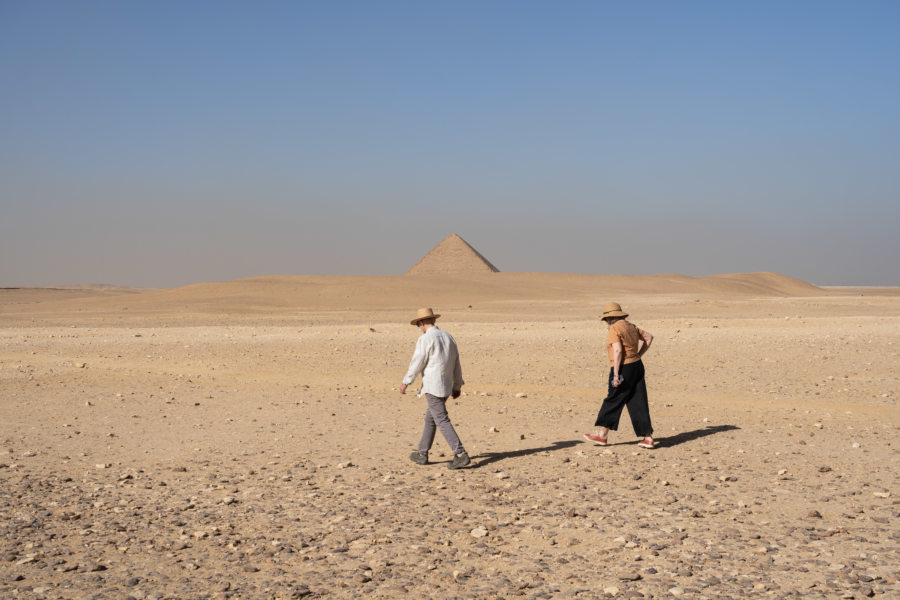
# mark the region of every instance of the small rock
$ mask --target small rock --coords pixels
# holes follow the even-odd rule
[[[484,537],[488,535],[487,529],[482,526],[480,526],[471,530],[470,535],[476,538],[480,538]]]
[[[515,396],[517,398],[527,398],[527,394],[520,392],[518,393],[516,393]]]

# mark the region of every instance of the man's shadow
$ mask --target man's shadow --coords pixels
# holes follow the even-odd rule
[[[558,441],[549,446],[533,448],[504,452],[494,452],[482,453],[475,457],[470,468],[479,468],[507,458],[514,458],[542,452],[549,452],[571,447],[582,443],[578,440],[570,440],[568,441]]]

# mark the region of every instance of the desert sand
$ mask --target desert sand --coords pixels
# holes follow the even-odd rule
[[[0,289],[0,598],[232,598],[896,598],[900,593],[900,546],[897,433],[900,350],[900,288],[820,288],[776,274],[633,277],[477,271],[388,277],[271,276],[161,290],[104,289]],[[419,332],[408,321],[422,305],[434,308],[459,345],[466,382],[461,399],[448,402],[451,417],[474,462],[467,470],[448,471],[449,450],[439,434],[426,467],[407,460],[420,434],[425,400],[397,392]],[[626,414],[606,448],[584,442],[605,394],[606,362],[601,306],[615,299],[656,339],[645,360],[657,449],[640,449]]]

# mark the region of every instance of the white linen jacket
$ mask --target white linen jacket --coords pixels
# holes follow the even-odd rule
[[[440,329],[436,325],[432,327],[418,338],[413,356],[403,383],[407,385],[411,384],[420,373],[422,373],[422,385],[418,393],[420,397],[426,393],[437,397],[444,398],[449,397],[454,389],[459,390],[464,383],[462,376],[461,365],[456,342],[450,334]]]

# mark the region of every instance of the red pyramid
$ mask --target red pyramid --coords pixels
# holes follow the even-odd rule
[[[451,234],[436,246],[407,271],[405,275],[455,274],[500,272],[497,268],[462,238],[456,234]]]

